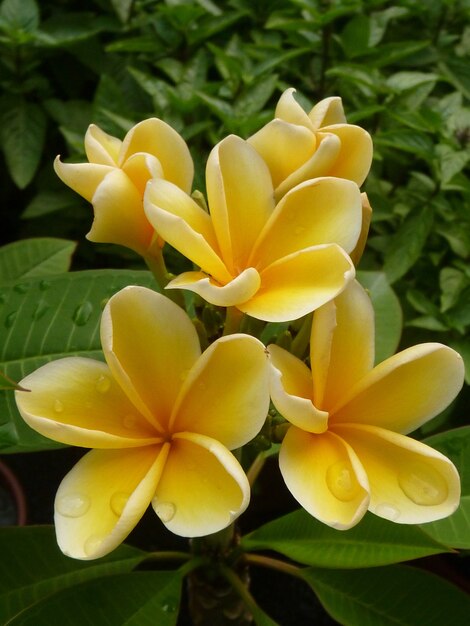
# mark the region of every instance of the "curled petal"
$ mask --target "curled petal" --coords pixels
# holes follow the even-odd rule
[[[463,385],[464,377],[464,366],[461,356],[449,347],[436,343],[427,343],[411,347],[389,358],[378,365],[361,379],[349,392],[336,407],[332,407],[330,412],[334,423],[355,423],[368,424],[407,434],[412,431],[445,409],[456,396]]]
[[[293,96],[296,90],[293,88],[289,88],[283,92],[277,104],[275,111],[275,117],[294,124],[304,126],[313,131],[313,126],[307,114]]]
[[[328,412],[317,410],[312,401],[312,393],[313,389],[311,372],[301,360],[285,350],[275,345],[269,345],[268,349],[270,356],[271,368],[270,387],[272,400],[276,408],[288,421],[304,431],[315,433],[321,433],[328,429]]]
[[[237,460],[222,444],[208,437],[192,433],[181,433],[174,435],[163,475],[158,485],[152,505],[155,511],[167,528],[175,534],[186,537],[192,537],[212,534],[226,527],[238,517],[246,508],[249,502],[249,485],[246,476]]]
[[[340,97],[330,97],[322,100],[315,105],[311,110],[308,116],[314,128],[317,129],[329,125],[346,123],[346,119],[342,105],[342,101]]]
[[[84,141],[86,154],[90,163],[102,164],[116,167],[122,142],[118,139],[106,133],[97,126],[92,124],[88,127]]]
[[[88,201],[91,202],[98,186],[109,173],[116,169],[109,165],[90,163],[82,163],[76,164],[60,162],[60,156],[57,156],[54,162],[54,169],[58,177],[68,186]]]
[[[171,427],[172,432],[191,431],[214,438],[230,449],[240,447],[255,437],[261,429],[267,415],[269,407],[268,366],[264,345],[252,336],[235,334],[217,340],[205,351],[189,373],[174,411]]]
[[[322,128],[322,133],[330,133],[335,135],[341,140],[341,151],[329,172],[329,175],[347,179],[355,182],[360,186],[364,181],[369,172],[372,161],[373,149],[372,140],[368,132],[358,126],[347,124],[335,124],[335,125]]]
[[[334,427],[334,432],[347,441],[359,457],[369,478],[371,499],[369,508],[374,514],[398,523],[413,524],[420,524],[447,517],[458,507],[460,495],[460,481],[456,468],[445,456],[426,445],[409,437],[371,426],[351,424],[343,424]]]
[[[350,528],[359,522],[367,510],[369,499],[367,476],[353,449],[343,440],[330,432],[317,435],[306,432],[293,426],[288,431],[282,443],[279,458],[280,469],[287,486],[293,495],[307,512],[322,522],[336,529],[343,530]]]
[[[155,156],[145,153],[136,153],[129,158],[124,164],[122,169],[130,179],[138,191],[141,197],[143,197],[146,185],[149,179],[163,177],[163,170],[159,161]]]
[[[180,288],[189,290],[199,294],[204,299],[212,304],[225,307],[232,306],[236,306],[240,308],[240,305],[254,296],[260,287],[260,276],[256,269],[252,268],[247,268],[232,280],[224,285],[217,284],[214,280],[202,272],[186,272],[178,276],[167,285],[166,288]]]
[[[362,220],[361,231],[356,245],[354,249],[350,254],[350,257],[355,266],[357,267],[360,261],[365,248],[370,226],[372,214],[372,206],[371,208],[366,192],[361,193],[362,207]]]
[[[115,378],[130,400],[160,433],[164,430],[168,422],[182,383],[189,370],[200,356],[200,348],[196,330],[185,312],[166,297],[144,287],[131,286],[123,289],[109,300],[103,312],[101,324],[101,340],[106,360]]]
[[[287,321],[299,318],[314,310],[339,294],[349,281],[354,278],[354,268],[349,258],[343,250],[335,244],[304,249],[274,262],[261,272],[261,288],[250,300],[237,306],[241,310],[256,318],[267,321]]]
[[[145,512],[153,497],[166,460],[169,444],[161,446],[151,446],[122,450],[94,450],[85,455],[64,478],[58,490],[55,501],[55,523],[57,539],[60,548],[65,555],[78,559],[89,560],[104,556],[117,547],[135,526]]]
[[[24,378],[21,383],[29,392],[16,391],[16,401],[23,419],[36,431],[49,438],[66,444],[94,448],[119,448],[139,446],[157,442],[156,433],[131,403],[113,378],[107,365],[98,361],[79,357],[70,357],[48,363]]]

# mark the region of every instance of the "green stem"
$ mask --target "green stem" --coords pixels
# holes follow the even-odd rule
[[[255,613],[259,610],[255,600],[244,583],[231,568],[221,564],[220,569],[221,573],[239,596],[249,611]]]
[[[167,285],[169,281],[169,277],[163,255],[162,248],[156,243],[152,248],[152,253],[144,257],[144,259],[148,267],[154,276],[157,282],[162,289]]]
[[[251,488],[259,475],[265,463],[266,459],[264,452],[260,452],[257,456],[250,467],[247,472],[247,477]]]
[[[291,349],[292,354],[293,354],[299,358],[303,358],[307,349],[310,338],[312,322],[312,315],[307,315],[303,321],[301,327],[292,342]]]
[[[245,560],[250,564],[257,565],[279,571],[298,578],[302,578],[302,568],[279,560],[274,558],[255,554],[247,553],[245,556]]]
[[[238,332],[244,315],[243,312],[234,306],[227,308],[226,312],[226,316],[223,334],[224,336],[236,333]]]
[[[185,552],[175,551],[165,551],[161,552],[151,552],[146,556],[145,561],[155,561],[159,562],[164,561],[188,561],[192,558],[190,554]]]

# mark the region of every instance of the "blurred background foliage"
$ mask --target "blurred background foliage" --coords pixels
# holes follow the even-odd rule
[[[470,373],[470,225],[468,165],[470,154],[470,0],[228,0],[3,0],[0,5],[0,136],[3,162],[0,168],[2,243],[35,236],[53,236],[80,241],[72,268],[139,267],[140,260],[125,249],[89,243],[83,238],[91,223],[92,208],[64,186],[53,173],[52,162],[58,152],[67,160],[84,160],[83,135],[91,121],[120,138],[135,122],[157,115],[175,127],[188,142],[196,165],[196,188],[204,190],[204,163],[213,144],[231,132],[246,138],[272,117],[277,98],[285,88],[295,86],[298,100],[308,109],[318,100],[331,95],[341,95],[349,122],[361,125],[372,134],[375,148],[373,168],[365,186],[374,210],[368,246],[361,263],[361,270],[383,270],[401,300],[404,316],[403,346],[422,341],[443,341],[461,351]]]

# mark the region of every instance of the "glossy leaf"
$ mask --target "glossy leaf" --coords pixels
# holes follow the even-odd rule
[[[0,248],[0,285],[16,280],[63,273],[69,270],[73,253],[76,247],[76,243],[68,240],[49,238],[36,238],[22,240],[8,244]]]

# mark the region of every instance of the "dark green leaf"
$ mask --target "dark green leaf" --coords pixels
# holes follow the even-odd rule
[[[77,206],[77,195],[66,189],[53,191],[45,190],[37,194],[27,206],[21,215],[22,219],[31,219],[66,209],[71,209]]]
[[[49,238],[36,238],[34,239],[27,239],[8,244],[0,248],[0,285],[16,280],[33,278],[43,276],[63,273],[69,270],[76,243],[68,240]]]
[[[39,26],[39,9],[36,0],[3,0],[0,7],[0,25],[8,31],[16,31],[32,32]]]

